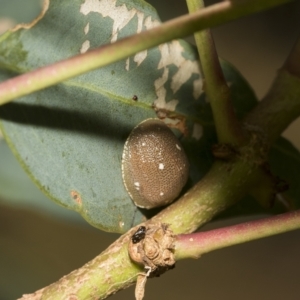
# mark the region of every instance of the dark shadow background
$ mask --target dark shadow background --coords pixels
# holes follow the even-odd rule
[[[198,260],[188,260],[179,262],[176,268],[158,279],[148,280],[145,299],[169,299],[242,300],[300,300],[299,292],[300,280],[300,230],[216,251],[206,255]],[[87,262],[98,254],[114,241],[118,235],[104,233],[88,225],[74,212],[68,211],[53,204],[47,203],[47,212],[38,206],[14,205],[0,199],[0,300],[16,299],[23,293],[30,293],[51,283]],[[251,84],[260,98],[265,94],[277,71],[283,63],[300,31],[300,1],[296,2],[216,28],[213,32],[219,55],[234,64]],[[20,21],[29,21],[38,11],[38,0],[0,0],[0,18],[7,17]],[[187,12],[185,1],[164,1],[154,0],[150,1],[157,9],[163,20],[168,19]],[[299,131],[299,122],[295,121],[284,134],[300,147]],[[115,295],[112,299],[134,299],[133,287]],[[224,222],[215,222],[205,227],[207,229],[245,221],[245,219],[237,219]],[[52,205],[54,210],[59,209],[64,211],[63,215],[57,216],[52,210]]]

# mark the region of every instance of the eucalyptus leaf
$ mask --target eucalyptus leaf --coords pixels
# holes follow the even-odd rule
[[[72,79],[55,86],[19,99],[0,107],[0,124],[7,142],[28,174],[47,196],[61,205],[78,212],[92,225],[103,230],[117,232],[125,232],[132,226],[142,221],[149,213],[134,206],[123,185],[121,170],[121,159],[124,143],[130,132],[138,123],[147,118],[156,116],[156,112],[165,114],[167,121],[181,140],[191,163],[189,186],[195,184],[208,170],[213,160],[210,149],[212,144],[216,143],[216,139],[210,106],[202,89],[202,81],[195,48],[183,41],[177,40],[137,54],[125,60]],[[160,21],[156,11],[144,1],[79,0],[65,1],[52,0],[47,11],[40,21],[29,29],[20,28],[16,31],[6,33],[0,37],[0,81],[11,77],[58,61],[158,25]],[[237,114],[241,117],[257,103],[254,93],[237,71],[229,64],[223,61],[222,66],[231,89]]]
[[[184,97],[187,104],[182,105],[182,113],[196,101],[203,102],[198,95],[194,96],[201,81],[199,68],[193,48],[182,41],[173,42],[138,54],[125,60],[86,74],[40,92],[24,97],[0,108],[2,130],[9,145],[29,175],[50,198],[68,208],[79,212],[92,225],[107,231],[123,232],[144,219],[144,213],[134,206],[123,185],[121,171],[121,156],[125,140],[134,126],[144,119],[157,116],[151,105],[155,100],[158,107],[173,110],[179,106],[179,100]],[[154,9],[144,1],[118,1],[51,1],[48,10],[41,20],[29,29],[22,28],[14,32],[9,32],[0,37],[0,66],[2,70],[0,78],[2,80],[86,51],[159,24],[159,19]],[[138,101],[131,100],[136,94]]]
[[[38,211],[56,218],[58,217],[66,221],[79,222],[83,222],[79,215],[72,211],[64,209],[57,205],[53,202],[48,200],[47,198],[30,179],[18,162],[2,137],[0,132],[0,201],[5,205],[16,207],[19,209],[24,208],[28,209],[29,208]]]

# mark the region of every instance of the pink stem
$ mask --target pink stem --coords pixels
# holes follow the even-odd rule
[[[218,229],[202,232],[190,234],[178,235],[176,243],[176,259],[193,258],[197,258],[201,255],[208,252],[222,248],[269,236],[282,233],[300,228],[300,210],[291,212],[258,220]]]

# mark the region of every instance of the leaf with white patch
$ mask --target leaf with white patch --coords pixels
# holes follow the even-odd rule
[[[68,208],[77,211],[92,225],[107,231],[123,232],[144,219],[146,213],[142,210],[137,209],[129,197],[122,183],[121,166],[121,156],[125,140],[133,128],[144,119],[157,116],[152,106],[169,117],[165,120],[176,129],[187,152],[191,165],[190,184],[194,183],[202,177],[211,164],[210,146],[215,140],[213,121],[210,108],[201,89],[202,83],[197,55],[195,49],[183,41],[173,41],[155,48],[138,53],[127,59],[77,77],[60,84],[17,100],[0,108],[0,124],[8,143],[25,169],[36,183],[51,199]],[[144,1],[104,0],[52,0],[43,17],[33,25],[2,35],[0,45],[0,81],[11,77],[115,41],[119,39],[159,25],[160,21],[154,9]],[[224,69],[238,104],[242,95],[248,95],[238,110],[241,114],[254,105],[256,100],[246,83],[228,64],[224,63]]]

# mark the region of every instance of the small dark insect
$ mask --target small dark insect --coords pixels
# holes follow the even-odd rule
[[[136,95],[135,94],[132,98],[132,100],[137,101],[138,100],[138,96]]]
[[[132,243],[135,244],[139,242],[145,238],[146,231],[146,227],[144,226],[140,226],[137,231],[133,234],[131,240],[132,238]]]

